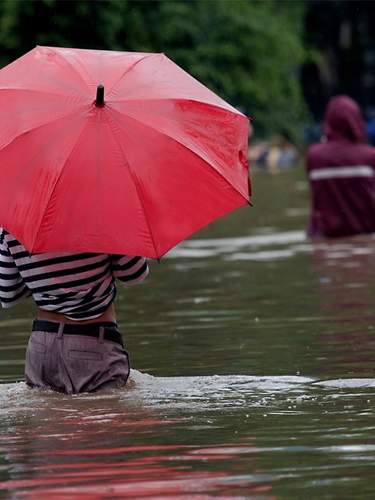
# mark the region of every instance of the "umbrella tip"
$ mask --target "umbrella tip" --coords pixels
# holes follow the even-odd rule
[[[104,87],[101,83],[97,86],[97,90],[95,104],[97,107],[101,107],[104,106]]]

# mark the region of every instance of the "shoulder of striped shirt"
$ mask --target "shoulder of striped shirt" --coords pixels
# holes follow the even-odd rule
[[[147,260],[145,257],[137,256],[120,255],[100,254],[94,254],[91,256],[101,257],[105,255],[110,258],[114,259],[116,262],[114,265],[114,269],[118,269],[123,272],[125,269],[129,269],[130,273],[134,272],[133,268],[140,264],[146,267],[146,274],[143,279],[148,275],[148,269]],[[1,245],[5,239],[6,243],[11,242],[17,246],[19,246],[24,249],[23,245],[12,235],[7,231],[3,228],[0,227],[0,243]],[[76,255],[82,258],[82,254],[68,254],[72,257]],[[144,273],[139,273],[140,277]],[[88,257],[90,255],[85,255]]]
[[[17,241],[15,237],[8,232],[5,228],[0,227],[0,242],[2,242],[6,239],[9,239]]]
[[[0,227],[0,244],[3,243],[5,236],[9,234],[4,228]]]

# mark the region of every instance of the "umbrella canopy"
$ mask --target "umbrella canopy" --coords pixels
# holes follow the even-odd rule
[[[217,218],[249,202],[248,166],[247,161],[248,119],[180,68],[163,54],[104,51],[38,46],[0,71],[0,175],[2,191],[0,198],[0,224],[18,238],[30,252],[96,252],[160,257],[179,242]]]

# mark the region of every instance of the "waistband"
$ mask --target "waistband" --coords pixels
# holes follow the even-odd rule
[[[123,345],[121,333],[117,329],[117,324],[112,322],[102,322],[80,325],[62,323],[44,320],[34,320],[33,323],[32,330],[53,333],[58,333],[61,325],[63,325],[62,334],[65,335],[81,335],[99,338],[101,330],[103,329],[103,339],[118,343]]]

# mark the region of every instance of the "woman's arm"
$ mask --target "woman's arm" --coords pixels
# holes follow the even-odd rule
[[[24,298],[31,295],[30,291],[23,280],[16,266],[5,239],[7,233],[3,230],[1,230],[0,235],[0,303],[3,308],[7,308],[11,307],[19,302]]]
[[[111,255],[112,267],[112,272],[115,277],[123,282],[128,286],[136,284],[141,282],[145,280],[149,273],[149,268],[147,262],[147,260],[143,257],[134,256],[134,257],[129,256]]]

